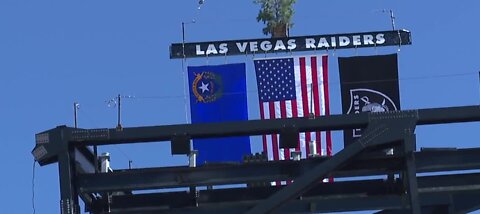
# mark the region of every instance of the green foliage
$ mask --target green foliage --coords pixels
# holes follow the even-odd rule
[[[293,5],[297,0],[254,0],[254,3],[261,5],[261,9],[258,14],[257,19],[258,22],[262,21],[267,26],[263,28],[263,34],[267,35],[272,33],[274,28],[281,26],[285,26],[289,28],[293,26],[292,19],[294,12]]]

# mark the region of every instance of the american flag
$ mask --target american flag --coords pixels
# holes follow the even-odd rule
[[[275,58],[255,59],[254,64],[256,73],[258,90],[261,119],[294,118],[299,117],[308,117],[312,114],[315,116],[330,115],[329,102],[328,79],[328,55],[321,56],[306,56],[283,58]],[[309,142],[314,142],[318,154],[331,156],[332,152],[331,134],[329,130],[325,132],[312,132],[300,133],[299,140],[296,151],[301,151],[302,158],[306,158],[310,153]],[[263,135],[263,148],[267,153],[269,160],[279,160],[290,159],[290,152],[286,152],[279,148],[279,134]]]

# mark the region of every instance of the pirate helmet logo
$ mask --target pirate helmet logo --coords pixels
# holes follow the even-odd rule
[[[394,111],[398,110],[397,106],[390,97],[381,92],[375,90],[363,88],[356,89],[350,89],[350,106],[347,114],[353,113],[368,112],[381,112]]]

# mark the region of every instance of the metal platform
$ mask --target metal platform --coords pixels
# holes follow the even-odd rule
[[[480,148],[468,149],[433,149],[416,151],[415,127],[419,125],[480,121],[480,106],[475,106],[415,110],[379,113],[364,113],[352,115],[337,115],[309,118],[244,121],[240,122],[159,126],[116,129],[78,129],[62,126],[37,134],[35,147],[32,153],[41,165],[58,162],[59,168],[61,196],[61,214],[79,214],[79,197],[84,201],[86,211],[94,213],[299,213],[368,210],[383,210],[379,213],[465,213],[480,208],[480,173],[462,170],[480,170]],[[191,151],[189,139],[230,136],[256,135],[278,133],[282,139],[295,139],[292,134],[307,131],[341,130],[351,128],[365,128],[361,138],[331,157],[320,157],[297,161],[289,160],[202,166],[198,167],[172,167],[116,170],[101,174],[96,152],[86,146],[148,142],[169,141],[172,146],[172,154],[187,154]],[[254,183],[268,183],[274,181],[294,181],[287,185],[272,186],[244,185]],[[225,184],[240,184],[236,188],[218,189],[207,189],[202,187]],[[345,181],[321,182],[327,177],[341,178]],[[135,190],[153,190],[164,189],[155,193],[136,193]],[[190,190],[174,192],[168,188],[185,187]],[[281,148],[287,148],[292,144],[281,139]],[[394,153],[388,156],[383,150],[394,148]],[[435,175],[423,176],[416,173],[435,172]],[[444,174],[450,170],[454,174]],[[373,179],[365,176],[378,176]]]

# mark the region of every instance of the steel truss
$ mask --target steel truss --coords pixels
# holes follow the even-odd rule
[[[58,162],[59,167],[62,214],[79,214],[79,196],[85,203],[85,210],[94,213],[220,213],[297,213],[366,210],[383,210],[378,213],[465,213],[480,208],[480,173],[459,173],[458,171],[480,169],[480,148],[468,149],[435,149],[416,151],[415,128],[420,125],[480,121],[480,106],[475,106],[458,107],[347,115],[336,115],[313,118],[305,118],[245,121],[241,122],[140,127],[117,129],[78,129],[62,126],[37,134],[35,147],[32,152],[38,162],[42,165]],[[290,160],[201,166],[196,168],[184,167],[173,167],[115,170],[109,173],[99,173],[97,154],[86,146],[148,142],[169,141],[172,146],[172,154],[188,154],[190,150],[189,143],[191,138],[202,138],[280,133],[280,139],[294,139],[298,132],[350,129],[348,128],[365,128],[362,137],[333,156],[296,161]],[[229,184],[241,184],[292,180],[292,184],[279,186],[253,186],[222,189],[205,189],[200,187]],[[326,177],[346,178],[350,180],[330,183],[321,182]],[[457,171],[451,175],[444,174],[421,176],[416,173]],[[134,193],[135,190],[152,190],[165,188],[165,192],[149,193]],[[189,191],[170,191],[166,188],[189,187]],[[288,148],[293,143],[281,140],[281,147]],[[393,155],[387,155],[383,150],[394,147]],[[382,179],[370,179],[361,176],[383,176]]]

